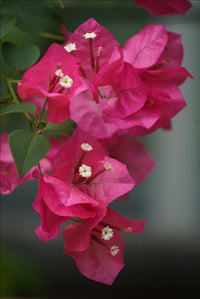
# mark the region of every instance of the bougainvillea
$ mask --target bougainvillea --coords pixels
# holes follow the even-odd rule
[[[124,266],[125,244],[120,232],[132,232],[139,234],[144,230],[145,220],[131,220],[116,213],[109,205],[117,199],[124,199],[134,186],[141,183],[151,172],[156,164],[142,143],[133,137],[147,135],[160,128],[169,129],[171,120],[186,104],[178,86],[191,74],[181,65],[183,57],[183,49],[180,35],[166,30],[165,25],[148,25],[128,40],[122,49],[110,32],[91,18],[70,33],[61,25],[61,31],[66,40],[62,45],[53,43],[37,63],[25,71],[17,89],[20,101],[12,90],[14,101],[2,109],[2,114],[22,112],[28,121],[31,130],[19,130],[1,136],[1,194],[9,194],[20,184],[34,178],[39,181],[39,192],[33,204],[34,210],[41,215],[41,223],[34,231],[42,241],[46,242],[58,236],[60,232],[60,224],[69,221],[63,231],[63,238],[65,242],[65,253],[74,259],[80,272],[88,278],[110,285]],[[180,1],[180,7],[176,1],[162,1],[162,6],[155,6],[153,1],[141,1],[134,1],[155,14],[170,14],[176,12],[184,13],[190,6],[189,1]],[[3,78],[7,80],[6,75],[2,72]],[[170,9],[165,8],[170,2]]]
[[[190,1],[186,0],[139,0],[133,0],[135,3],[136,4],[141,7],[148,13],[155,16],[167,16],[171,15],[180,14],[185,15],[186,11],[191,8],[192,5]]]

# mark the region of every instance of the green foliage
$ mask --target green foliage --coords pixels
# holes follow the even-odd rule
[[[10,1],[8,0],[3,2],[2,9],[7,18],[12,18],[16,19],[16,23],[17,27],[24,31],[34,33],[49,30],[59,25],[59,20],[56,14],[46,5],[44,1]]]
[[[14,28],[16,21],[15,19],[3,19],[2,22],[0,30],[0,37],[1,39],[9,32]]]
[[[0,278],[0,286],[1,284],[0,293],[1,298],[12,297],[18,297],[22,295],[34,295],[36,296],[39,291],[40,296],[45,293],[47,285],[46,273],[39,263],[38,264],[37,260],[30,259],[30,257],[7,248],[7,247],[1,248]]]
[[[11,104],[7,105],[2,109],[1,110],[0,114],[1,116],[6,114],[13,113],[21,113],[25,112],[34,114],[36,111],[36,106],[34,104],[30,103],[20,103],[16,104]]]
[[[2,53],[5,60],[13,69],[18,70],[25,70],[35,63],[39,57],[40,55],[40,51],[38,47],[34,45],[29,45],[21,47],[16,46],[14,43],[6,42],[3,45],[2,49]]]
[[[59,124],[54,124],[50,122],[48,122],[46,127],[45,130],[48,133],[54,135],[60,135],[67,136],[67,137],[71,136],[76,126],[76,124],[70,119],[66,121]]]
[[[21,129],[17,130],[10,134],[9,139],[9,143],[10,147],[20,178],[21,178],[35,165],[45,156],[50,149],[50,143],[47,137],[46,136],[38,135],[27,130]]]

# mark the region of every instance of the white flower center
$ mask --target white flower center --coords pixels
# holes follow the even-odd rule
[[[111,247],[110,248],[110,253],[114,256],[118,253],[120,249],[119,248],[118,246],[114,245]]]
[[[81,146],[82,150],[86,151],[90,151],[94,149],[93,148],[90,144],[86,143],[82,143]]]
[[[101,235],[102,239],[106,240],[110,240],[113,236],[113,229],[112,229],[108,226],[102,229],[102,234]]]
[[[71,87],[73,83],[73,79],[71,78],[67,75],[63,76],[59,81],[59,83],[62,87],[66,88],[70,88]]]
[[[79,168],[79,173],[81,176],[86,178],[91,176],[92,175],[92,171],[91,167],[84,164],[82,164]]]
[[[55,75],[61,78],[64,76],[64,75],[61,69],[58,69],[55,71]]]
[[[76,50],[76,44],[74,43],[68,43],[70,44],[66,44],[64,47],[65,50],[70,53],[71,52],[75,50]]]
[[[94,39],[97,35],[93,32],[89,33],[87,33],[83,35],[85,38],[86,39],[91,39],[89,38]]]
[[[110,164],[112,163],[106,162],[104,166],[104,168],[108,170],[111,169],[112,165]]]

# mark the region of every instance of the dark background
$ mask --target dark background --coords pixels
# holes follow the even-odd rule
[[[59,23],[64,23],[71,32],[79,25],[90,17],[94,17],[101,25],[110,30],[122,46],[125,41],[149,23],[159,23],[167,26],[168,30],[182,34],[183,43],[185,52],[183,64],[194,76],[194,80],[189,79],[182,85],[181,89],[188,105],[173,121],[173,129],[169,131],[159,130],[149,136],[141,138],[155,159],[158,165],[150,177],[132,191],[127,202],[116,202],[112,205],[120,214],[135,219],[147,219],[147,225],[142,235],[124,234],[126,242],[125,259],[125,266],[111,287],[90,280],[79,273],[73,260],[64,254],[62,237],[60,237],[45,244],[35,236],[34,229],[40,224],[40,217],[32,210],[32,204],[37,194],[37,182],[32,181],[20,186],[11,194],[1,198],[1,284],[2,297],[71,298],[199,298],[200,294],[200,200],[200,139],[199,65],[199,58],[200,46],[199,42],[200,24],[198,16],[200,12],[200,1],[193,1],[193,8],[184,16],[179,16],[160,18],[153,18],[134,5],[131,0],[125,1],[63,1],[64,9],[59,8],[58,1],[2,1],[2,11],[4,15],[17,17],[17,28],[6,36],[6,40],[11,40],[15,37],[18,43],[34,43],[39,45],[42,54],[53,41],[40,36],[38,32],[25,27],[23,17],[33,23],[30,13],[39,21],[39,17],[46,18],[50,16],[46,9],[51,8],[52,16],[52,26],[43,29],[47,32],[59,34]],[[23,125],[15,114],[7,118],[2,118],[2,132],[18,128]]]

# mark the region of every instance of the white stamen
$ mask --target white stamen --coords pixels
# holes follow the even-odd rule
[[[64,75],[61,69],[58,69],[55,71],[55,75],[61,78],[64,76]]]
[[[66,44],[64,47],[65,50],[70,53],[71,52],[75,50],[76,50],[76,44],[74,43],[68,43],[70,44]]]
[[[89,38],[94,39],[97,35],[93,32],[89,33],[87,33],[83,35],[85,38],[86,39],[91,39]]]
[[[62,87],[69,88],[71,87],[73,83],[73,79],[71,78],[67,75],[63,76],[59,81],[59,83]]]
[[[92,175],[92,171],[91,167],[84,164],[82,164],[79,168],[79,173],[81,176],[86,178],[91,176]]]
[[[120,250],[118,246],[114,245],[111,247],[110,246],[110,251],[113,256],[115,256],[119,251]]]
[[[108,170],[111,169],[112,165],[110,164],[112,163],[106,162],[104,166],[104,168]]]
[[[94,149],[93,148],[90,144],[86,143],[82,143],[81,146],[82,150],[86,151],[90,151]]]
[[[113,236],[113,229],[112,229],[108,226],[102,229],[102,231],[101,238],[105,240],[110,240]]]

